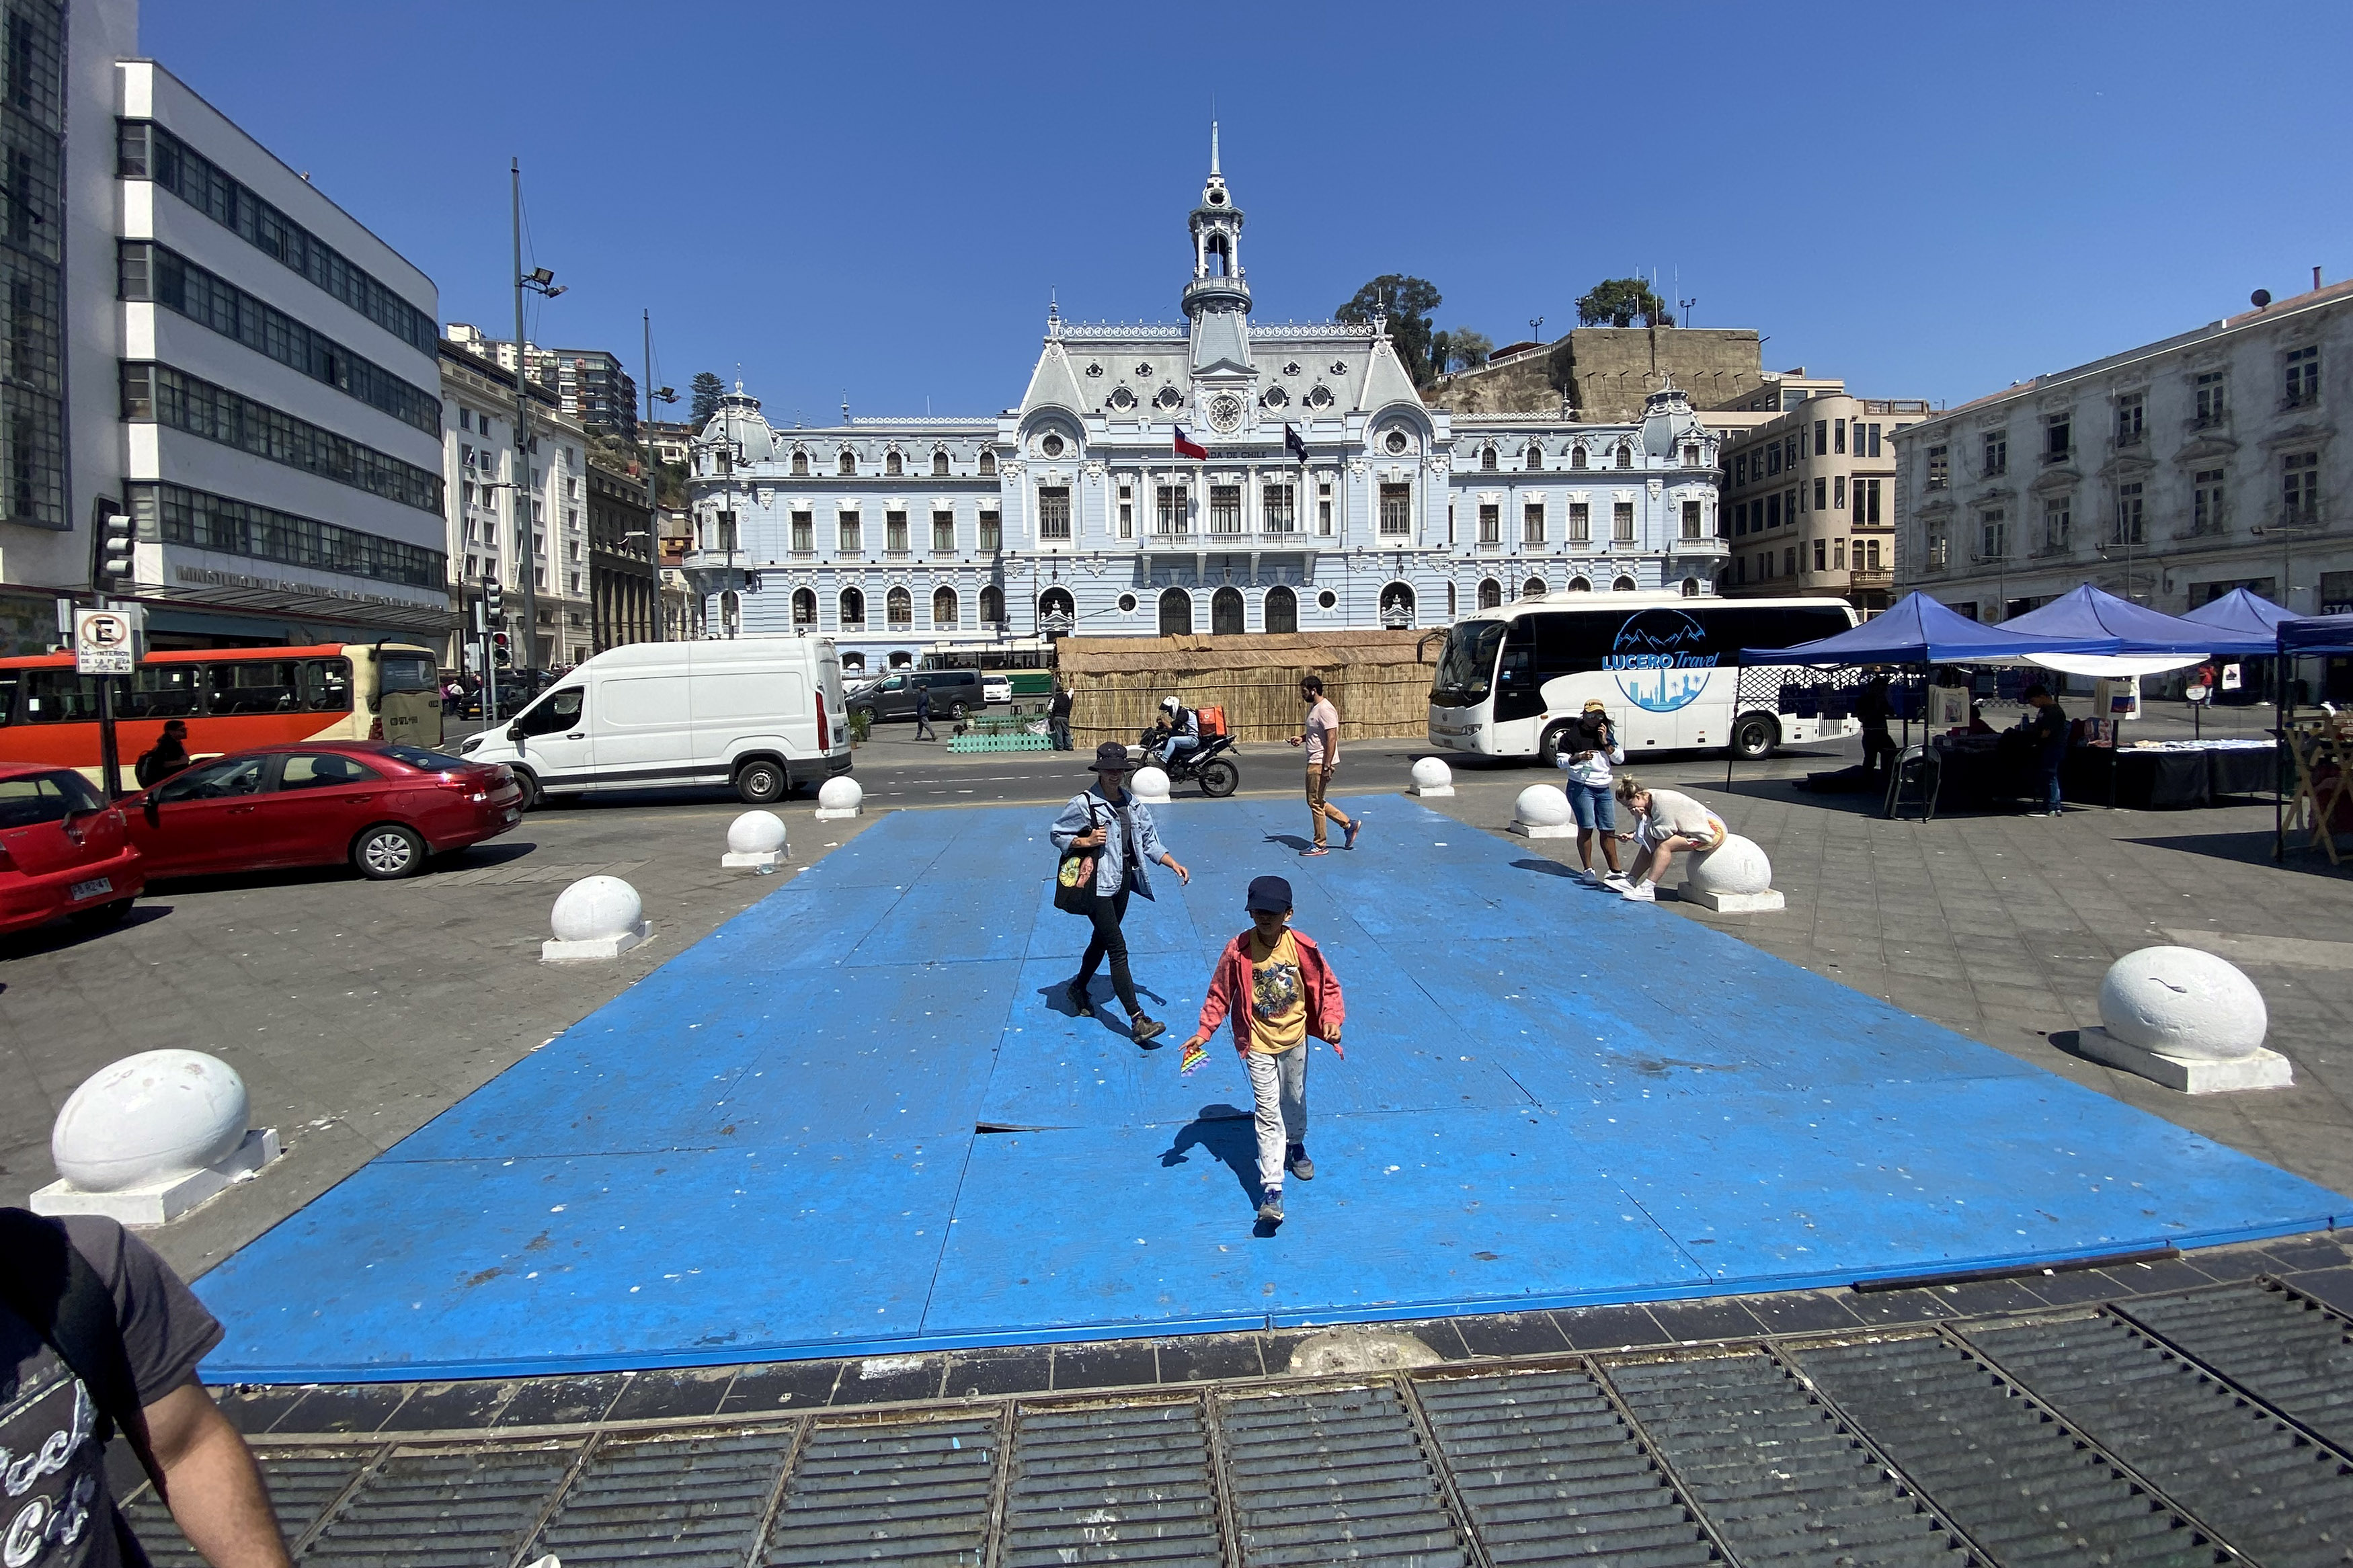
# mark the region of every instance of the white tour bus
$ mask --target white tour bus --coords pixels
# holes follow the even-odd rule
[[[1459,620],[1450,630],[1434,678],[1428,720],[1429,739],[1434,746],[1482,754],[1539,756],[1549,765],[1556,761],[1558,738],[1591,699],[1604,702],[1627,753],[1728,747],[1739,758],[1763,758],[1782,742],[1803,742],[1857,733],[1861,725],[1852,718],[1803,717],[1781,710],[1782,679],[1765,679],[1761,667],[1743,692],[1738,651],[1743,647],[1788,647],[1847,630],[1859,618],[1845,601],[1831,598],[1704,599],[1662,594],[1609,593],[1531,599]]]

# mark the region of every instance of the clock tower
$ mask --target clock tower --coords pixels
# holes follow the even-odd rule
[[[1181,307],[1191,323],[1191,363],[1196,416],[1213,435],[1233,436],[1250,421],[1256,371],[1250,356],[1247,319],[1251,297],[1239,257],[1239,238],[1245,216],[1233,202],[1219,169],[1218,131],[1213,121],[1210,169],[1200,200],[1188,217],[1194,254],[1193,276],[1181,294]]]

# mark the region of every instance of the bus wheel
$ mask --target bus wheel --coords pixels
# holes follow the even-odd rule
[[[365,830],[353,844],[352,862],[364,878],[382,880],[397,879],[418,873],[426,862],[427,851],[424,841],[413,829],[398,824],[385,824]]]
[[[1549,726],[1541,738],[1538,750],[1538,760],[1547,768],[1558,768],[1564,740],[1572,726],[1571,721],[1562,721]]]
[[[1752,713],[1739,720],[1733,728],[1729,749],[1733,756],[1741,760],[1758,760],[1769,756],[1777,747],[1779,738],[1778,724],[1769,716]]]
[[[782,798],[787,788],[786,774],[782,767],[772,760],[762,758],[745,763],[736,773],[735,784],[740,799],[746,804],[756,805],[771,804]]]

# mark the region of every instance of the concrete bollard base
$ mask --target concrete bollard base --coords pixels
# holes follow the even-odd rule
[[[1409,793],[1416,797],[1428,798],[1451,797],[1456,795],[1455,788],[1450,784],[1426,787],[1417,783],[1409,786]]]
[[[722,857],[722,868],[741,868],[773,869],[782,862],[786,856],[780,851],[743,852],[729,851]]]
[[[2293,1086],[2293,1067],[2287,1057],[2260,1047],[2250,1055],[2219,1060],[2191,1059],[2173,1057],[2124,1041],[2101,1026],[2080,1029],[2077,1041],[2084,1056],[2188,1094],[2204,1094]]]
[[[862,807],[855,806],[844,809],[830,809],[820,807],[816,810],[815,816],[817,820],[832,820],[859,817],[862,815]]]
[[[47,1215],[100,1215],[131,1226],[164,1226],[237,1182],[250,1179],[282,1152],[275,1128],[250,1130],[235,1151],[211,1166],[168,1173],[135,1186],[109,1192],[90,1192],[63,1178],[34,1192],[29,1202],[33,1212]]]
[[[1573,824],[1551,825],[1532,824],[1514,819],[1509,826],[1510,832],[1534,839],[1574,839],[1578,830]]]
[[[651,938],[650,921],[641,919],[632,930],[610,936],[578,941],[547,940],[542,943],[542,962],[560,963],[603,960],[616,957]]]
[[[1686,886],[1677,890],[1680,900],[1694,902],[1717,912],[1759,912],[1785,910],[1787,901],[1780,891],[1769,889],[1758,893],[1733,893],[1696,890]]]

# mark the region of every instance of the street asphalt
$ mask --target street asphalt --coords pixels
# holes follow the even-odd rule
[[[744,808],[723,789],[603,797],[535,812],[511,833],[404,883],[370,884],[337,869],[160,884],[121,928],[91,935],[52,927],[0,944],[0,1063],[20,1091],[0,1103],[0,1201],[14,1203],[53,1178],[47,1142],[57,1111],[76,1085],[108,1062],[139,1050],[182,1046],[221,1055],[246,1077],[256,1124],[279,1128],[287,1157],[154,1237],[176,1267],[198,1274],[780,884],[719,867],[726,824]],[[1858,798],[1800,794],[1795,780],[1854,756],[1851,742],[1736,767],[1729,790],[1720,756],[1644,761],[1645,774],[1698,795],[1769,851],[1788,910],[1725,918],[1670,900],[1661,911],[1716,924],[1757,946],[2331,1187],[2353,1189],[2353,867],[2334,871],[2315,853],[2272,864],[2268,804],[2161,814],[2079,810],[2056,822],[1989,816],[1891,824],[1865,814]],[[2073,1031],[2095,1020],[2099,976],[2124,952],[2174,940],[2222,951],[2264,990],[2274,1046],[2295,1061],[2295,1088],[2191,1100],[2073,1055]],[[1083,784],[1084,758],[1070,752],[951,754],[889,726],[859,751],[869,811],[1058,804]],[[538,962],[551,903],[565,883],[603,870],[637,886],[657,934],[651,943],[611,963],[558,967]],[[1517,791],[1552,776],[1529,765],[1455,758],[1457,796],[1430,804],[1486,831],[1503,834]],[[1339,791],[1399,791],[1422,744],[1362,740],[1345,746]],[[1279,743],[1241,747],[1244,795],[1297,796],[1303,763]],[[796,872],[872,821],[817,823],[806,795],[786,803]],[[1514,841],[1556,861],[1574,862],[1572,843]],[[1378,798],[1347,805],[1383,831]]]

